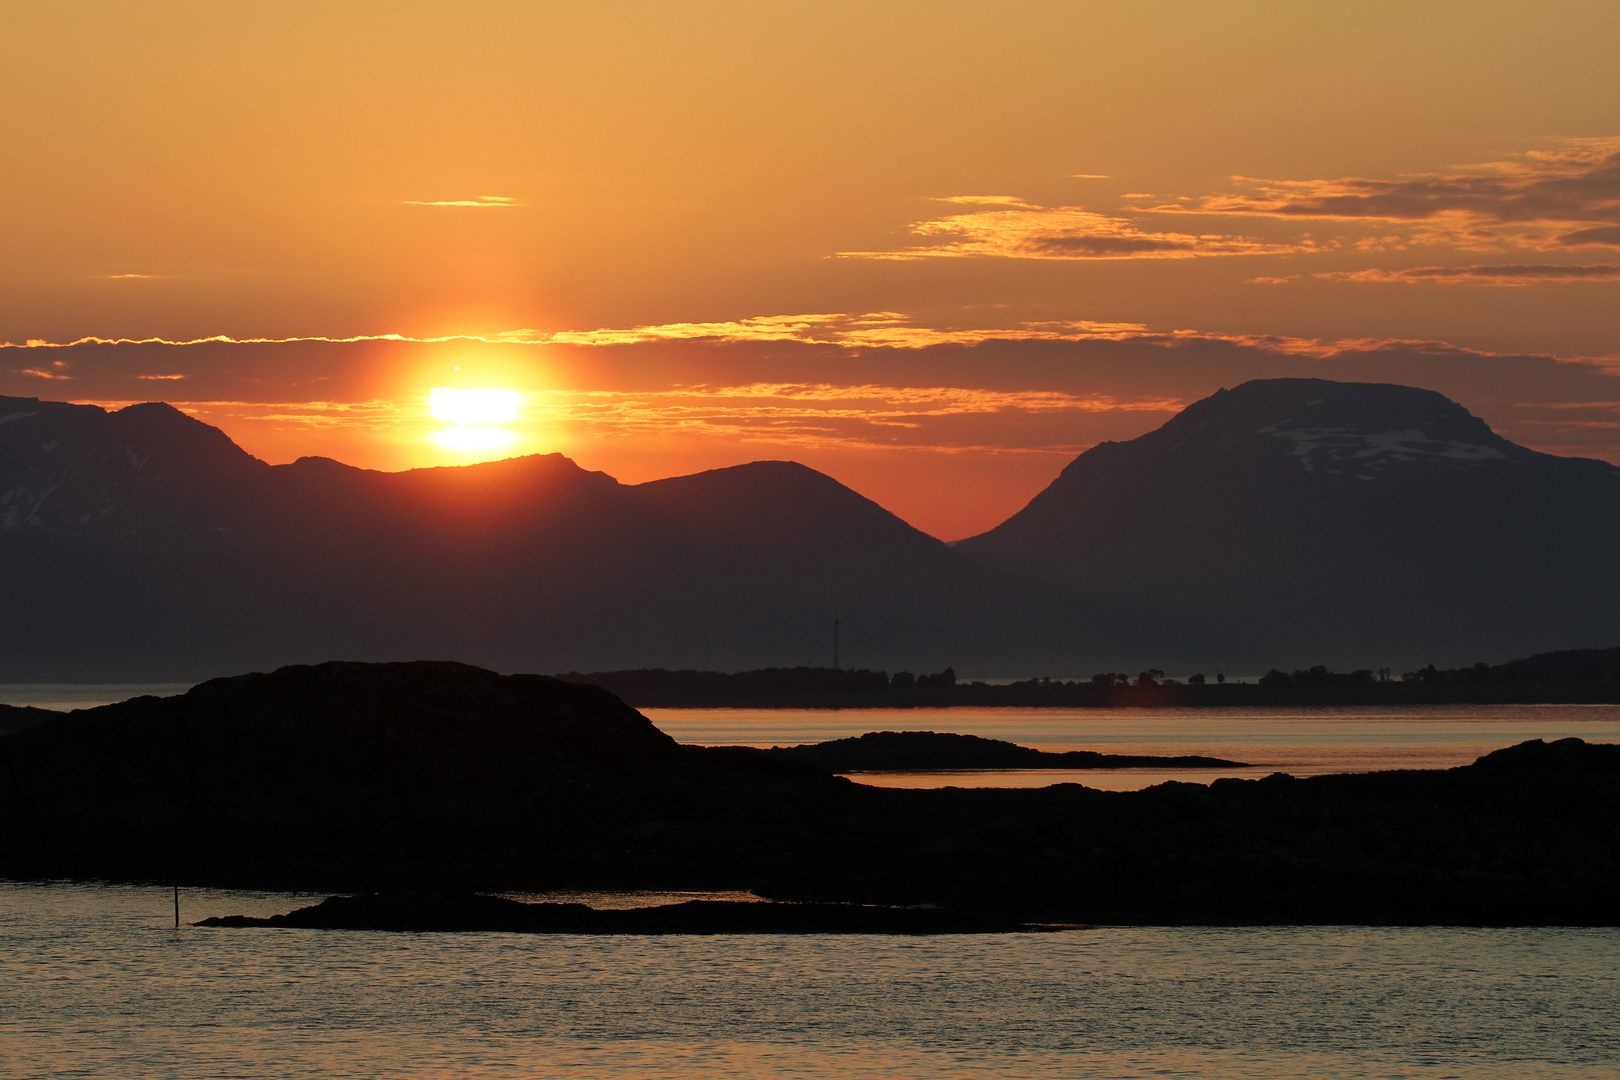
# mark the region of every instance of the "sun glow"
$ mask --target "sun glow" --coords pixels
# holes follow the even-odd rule
[[[440,449],[464,455],[497,455],[506,453],[516,445],[517,434],[509,430],[497,427],[476,427],[456,426],[432,432],[429,437],[431,442]]]
[[[440,387],[431,389],[429,396],[429,413],[435,419],[446,421],[459,426],[509,423],[516,417],[522,395],[514,391],[481,389],[467,390]]]
[[[511,455],[518,442],[518,434],[502,425],[516,420],[523,395],[515,391],[487,389],[459,389],[439,387],[430,390],[428,402],[430,417],[451,425],[429,433],[429,440],[438,448],[464,459],[486,460]]]

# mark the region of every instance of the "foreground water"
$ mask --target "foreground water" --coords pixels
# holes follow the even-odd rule
[[[1058,934],[921,938],[740,936],[644,938],[173,928],[171,893],[160,888],[0,884],[0,1075],[6,1077],[457,1078],[567,1076],[598,1078],[1144,1078],[1613,1078],[1620,1055],[1620,930],[1419,928],[1093,928]],[[309,897],[187,890],[183,916],[286,911]]]

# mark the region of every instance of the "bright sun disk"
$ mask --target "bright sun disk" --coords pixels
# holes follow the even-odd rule
[[[430,433],[429,438],[440,449],[463,455],[470,454],[485,455],[509,452],[517,442],[516,434],[506,429],[495,427],[469,427],[457,426]]]
[[[515,391],[481,389],[467,390],[439,387],[431,390],[429,396],[429,413],[435,419],[442,420],[459,426],[506,423],[515,420],[522,395]]]

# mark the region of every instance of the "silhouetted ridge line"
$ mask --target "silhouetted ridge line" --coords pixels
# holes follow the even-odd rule
[[[1127,442],[1101,444],[1083,453],[1023,509],[987,533],[958,542],[956,550],[994,566],[1023,573],[1211,635],[1208,658],[1231,670],[1302,667],[1313,662],[1346,665],[1376,649],[1402,668],[1427,655],[1445,666],[1473,657],[1510,655],[1620,638],[1620,563],[1611,556],[1620,540],[1620,468],[1601,461],[1554,457],[1514,445],[1443,395],[1410,387],[1303,379],[1250,381],[1192,404],[1157,430]]]
[[[1034,655],[1052,657],[1145,644],[1148,632],[1130,616],[974,563],[828,476],[792,462],[763,462],[629,486],[554,454],[384,474],[310,456],[279,467],[252,458],[220,432],[162,404],[116,410],[0,397],[0,555],[11,581],[0,621],[0,681],[193,681],[222,671],[266,669],[342,656],[373,662],[445,655],[507,670],[606,670],[651,660],[666,667],[759,668],[782,656],[820,655],[832,618],[842,619],[845,653],[893,670],[958,655],[992,668]]]
[[[0,705],[0,734],[22,730],[62,716],[62,712],[36,707],[24,706]]]
[[[760,462],[631,486],[552,453],[466,466],[379,473],[312,458],[274,467],[245,453],[223,433],[160,403],[107,410],[28,398],[0,398],[0,557],[10,576],[0,624],[0,681],[177,681],[344,656],[372,662],[444,655],[506,670],[621,672],[633,666],[741,671],[827,653],[827,629],[838,619],[841,655],[872,671],[953,669],[987,675],[1133,671],[1145,656],[1166,670],[1285,671],[1360,667],[1374,650],[1397,671],[1620,640],[1620,467],[1538,453],[1504,440],[1455,402],[1413,387],[1282,378],[1249,382],[1195,403],[1153,433],[1087,450],[1020,512],[982,536],[943,545],[832,478],[792,462]],[[996,694],[927,688],[977,704]],[[1060,700],[1044,687],[1029,699]]]

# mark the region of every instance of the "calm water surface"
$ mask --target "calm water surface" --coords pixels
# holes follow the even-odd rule
[[[1574,736],[1597,742],[1620,742],[1620,705],[1461,705],[1445,706],[1210,709],[956,708],[926,709],[643,709],[653,723],[683,743],[770,746],[816,742],[883,730],[926,730],[980,735],[1056,751],[1090,748],[1111,753],[1175,756],[1195,754],[1251,763],[1253,769],[1173,770],[1035,770],[857,775],[859,783],[910,787],[1029,787],[1069,781],[1112,790],[1133,790],[1170,780],[1204,783],[1225,776],[1262,776],[1278,770],[1300,776],[1406,768],[1448,768],[1469,763],[1485,753],[1529,739]],[[141,694],[183,694],[186,684],[0,684],[0,703],[68,709],[119,701]]]
[[[1299,776],[1405,768],[1448,768],[1469,763],[1486,752],[1529,739],[1574,736],[1597,742],[1620,742],[1620,705],[1464,705],[1451,706],[1186,709],[976,708],[840,710],[642,709],[658,726],[682,742],[766,746],[822,741],[882,730],[927,730],[979,735],[1055,751],[1093,749],[1109,753],[1175,756],[1196,754],[1255,764],[1249,770],[1061,770],[912,774],[859,774],[859,782],[895,786],[1038,786],[1065,781],[1114,790],[1138,789],[1171,779],[1202,783],[1224,776],[1261,776],[1279,770]]]
[[[846,936],[586,937],[497,934],[402,934],[285,930],[173,930],[170,894],[165,889],[0,884],[0,1074],[5,1077],[456,1078],[571,1076],[590,1078],[1184,1078],[1614,1078],[1620,1057],[1620,931],[1342,928],[1228,929],[1100,928],[1046,935],[892,938]],[[284,911],[310,898],[285,895],[185,891],[183,916]]]

